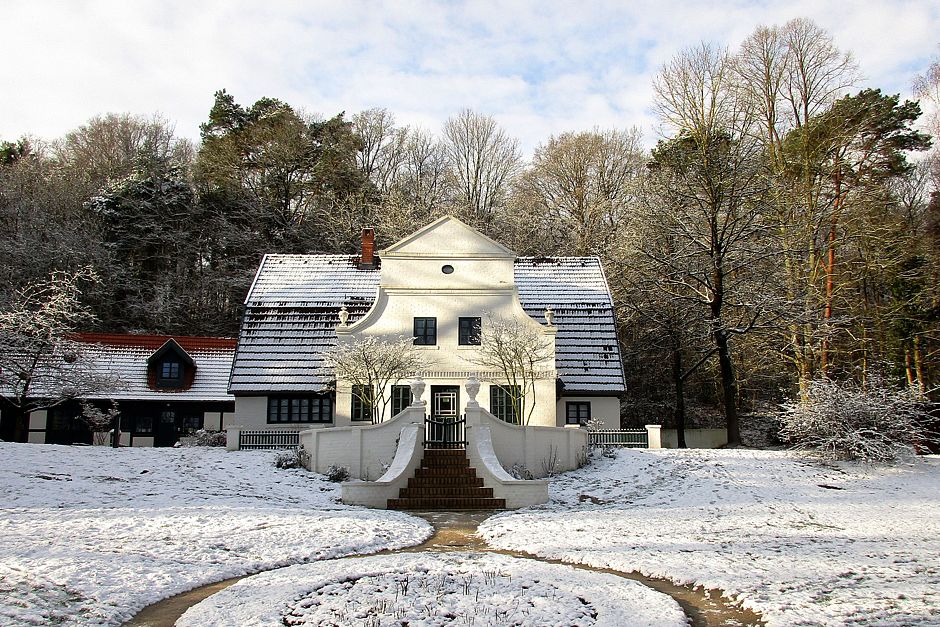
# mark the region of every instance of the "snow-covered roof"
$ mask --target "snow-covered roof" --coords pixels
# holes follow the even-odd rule
[[[624,375],[617,337],[612,299],[600,261],[597,257],[557,257],[523,258],[515,260],[515,282],[524,310],[535,319],[540,321],[547,307],[553,308],[558,331],[556,337],[556,368],[565,386],[565,391],[625,392]]]
[[[236,339],[230,338],[89,333],[76,334],[75,339],[84,344],[84,357],[92,366],[97,374],[118,379],[120,384],[118,389],[103,395],[117,400],[217,401],[233,401],[234,397],[226,390],[235,350]],[[179,391],[162,391],[151,388],[148,384],[148,359],[171,339],[192,358],[195,365],[195,374],[192,385],[187,389]]]
[[[359,320],[374,303],[381,276],[380,269],[359,269],[357,256],[350,255],[271,255],[264,258],[245,302],[246,306],[228,391],[236,394],[324,390],[335,377],[323,359],[324,353],[336,345],[336,332],[340,308],[345,305],[350,314],[349,323]],[[573,258],[517,258],[515,265],[515,279],[523,307],[537,321],[542,322],[545,306],[554,307],[558,332],[556,338],[556,365],[567,392],[622,393],[625,387],[614,321],[612,301],[600,262],[595,257]]]

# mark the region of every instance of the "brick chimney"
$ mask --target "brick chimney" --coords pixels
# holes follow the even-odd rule
[[[373,269],[376,267],[374,250],[375,237],[373,228],[363,228],[362,232],[361,249],[361,254],[359,264],[359,269]]]

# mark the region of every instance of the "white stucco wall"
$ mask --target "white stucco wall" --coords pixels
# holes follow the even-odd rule
[[[224,430],[228,425],[234,423],[234,416],[233,412],[210,411],[211,412],[204,412],[203,423],[203,428],[208,431],[217,431]]]
[[[37,410],[29,413],[28,428],[30,430],[45,430],[47,426],[47,410]]]
[[[417,425],[423,430],[425,407],[411,407],[394,419],[377,425],[342,427],[330,429],[311,429],[300,432],[300,443],[309,455],[309,469],[324,474],[331,465],[342,466],[349,470],[351,478],[373,481],[382,476],[395,457],[398,446],[398,440],[403,428],[408,425]]]
[[[554,472],[561,472],[577,468],[580,461],[579,456],[585,455],[588,442],[588,434],[584,429],[535,426],[522,427],[505,423],[485,411],[479,410],[468,412],[467,428],[469,432],[478,425],[486,428],[491,436],[493,450],[500,463],[506,468],[518,467],[526,469],[534,478],[547,477],[553,458],[555,463]]]
[[[267,396],[252,397],[246,396],[236,396],[235,418],[233,424],[248,428],[260,429],[268,427],[267,422]]]
[[[566,402],[591,402],[591,416],[604,422],[604,429],[620,429],[620,402],[617,397],[589,396],[562,396],[557,403],[557,426],[566,426]]]

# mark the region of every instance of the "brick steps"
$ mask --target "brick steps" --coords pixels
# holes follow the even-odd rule
[[[399,499],[388,499],[387,505],[388,509],[430,509],[453,510],[484,509],[505,509],[505,500],[493,498],[492,488],[483,488],[483,479],[476,476],[475,470],[471,467],[463,449],[427,449],[420,468],[416,469],[414,478],[409,478],[408,487],[400,489]]]
[[[433,498],[401,498],[388,500],[388,509],[405,510],[413,509],[422,510],[470,510],[505,509],[505,500],[489,498],[446,498],[437,497]]]

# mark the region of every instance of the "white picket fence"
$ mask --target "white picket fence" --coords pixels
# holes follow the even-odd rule
[[[589,431],[589,444],[593,446],[606,446],[630,448],[649,448],[649,442],[648,431],[645,429],[628,429],[626,430],[601,430]]]
[[[238,441],[239,449],[246,450],[269,449],[284,449],[297,448],[299,445],[299,432],[279,430],[243,430],[239,432]]]

